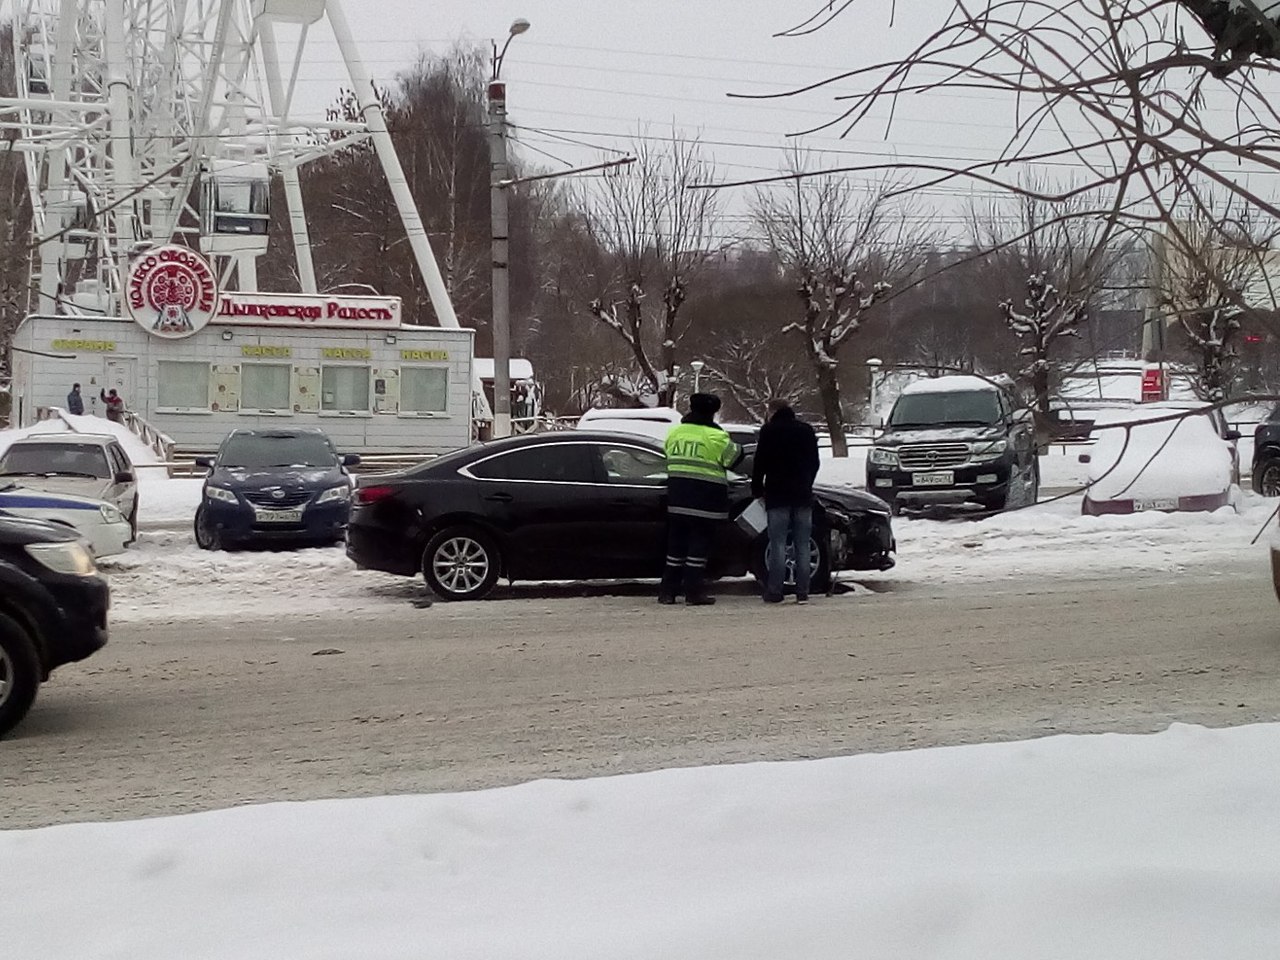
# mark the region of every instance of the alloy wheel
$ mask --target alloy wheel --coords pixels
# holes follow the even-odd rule
[[[1263,468],[1260,479],[1260,495],[1267,497],[1275,497],[1280,496],[1280,463],[1269,463]]]
[[[431,563],[436,580],[450,593],[465,594],[480,587],[489,575],[491,562],[488,552],[482,544],[468,536],[458,535],[442,541],[434,552]]]
[[[794,587],[796,582],[796,556],[794,543],[789,540],[786,551],[784,582],[784,587]],[[821,552],[816,539],[810,537],[810,569],[811,579],[817,579],[821,565]]]

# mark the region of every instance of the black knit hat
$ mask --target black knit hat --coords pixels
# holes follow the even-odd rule
[[[719,410],[721,406],[720,398],[714,394],[704,393],[695,393],[690,396],[689,404],[690,412],[704,416],[714,416]]]

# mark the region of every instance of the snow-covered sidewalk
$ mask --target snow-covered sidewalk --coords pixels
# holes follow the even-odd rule
[[[541,781],[484,792],[267,805],[145,821],[83,824],[0,833],[0,922],[8,956],[135,960],[285,958],[292,960],[539,960],[703,960],[707,958],[837,960],[1116,960],[1272,960],[1280,950],[1280,724],[1217,730],[1178,725],[1161,734],[1080,736],[801,762],[679,769],[581,781]]]

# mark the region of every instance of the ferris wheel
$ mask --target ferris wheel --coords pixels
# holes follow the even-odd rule
[[[16,97],[0,98],[0,129],[17,130],[33,209],[31,312],[118,316],[123,280],[131,257],[152,246],[175,242],[199,248],[213,260],[223,288],[257,290],[256,259],[267,249],[271,177],[282,179],[300,286],[305,294],[318,292],[298,168],[363,140],[373,143],[440,324],[457,327],[457,320],[387,128],[372,81],[358,53],[340,0],[9,0],[17,78]],[[297,83],[309,40],[322,28],[336,41],[360,114],[353,122],[318,121],[295,116]]]

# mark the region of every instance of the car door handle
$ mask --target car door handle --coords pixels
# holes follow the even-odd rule
[[[513,499],[512,495],[502,492],[486,495],[483,499],[494,502],[506,503],[510,503]]]

